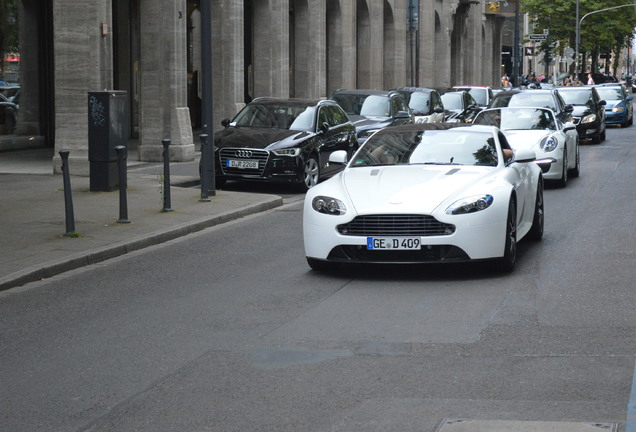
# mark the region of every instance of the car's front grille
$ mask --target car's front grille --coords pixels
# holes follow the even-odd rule
[[[267,162],[270,153],[264,150],[247,148],[222,148],[219,152],[219,160],[223,174],[230,175],[252,175],[259,176],[263,175]],[[254,168],[236,167],[230,166],[229,161],[258,161],[258,168]]]
[[[340,234],[354,236],[432,236],[449,235],[455,233],[455,226],[437,221],[434,217],[427,215],[366,215],[357,217],[349,223],[339,225],[337,228]]]

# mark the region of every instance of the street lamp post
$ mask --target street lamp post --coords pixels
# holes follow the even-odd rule
[[[629,4],[616,6],[602,9],[590,12],[585,15],[579,19],[579,0],[576,0],[576,34],[575,38],[576,50],[575,57],[576,55],[575,70],[576,76],[579,77],[579,59],[580,39],[581,25],[584,19],[590,15],[598,13],[625,7],[636,6],[636,3]]]

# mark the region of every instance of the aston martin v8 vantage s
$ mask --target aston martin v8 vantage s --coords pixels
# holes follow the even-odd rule
[[[513,270],[516,259],[517,242],[526,236],[536,240],[542,238],[544,223],[543,179],[542,171],[549,168],[551,160],[537,161],[533,150],[512,150],[501,130],[491,126],[467,126],[439,129],[427,124],[415,124],[384,129],[369,138],[352,157],[345,169],[330,179],[309,190],[304,201],[303,228],[306,259],[312,270],[327,270],[341,263],[401,263],[405,264],[483,260],[496,260],[503,271]],[[344,163],[347,159],[345,152],[333,152],[331,161]]]

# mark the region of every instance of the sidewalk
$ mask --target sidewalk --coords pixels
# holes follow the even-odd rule
[[[198,151],[195,162],[170,163],[171,197],[170,212],[161,212],[164,205],[161,191],[163,164],[138,162],[135,150],[129,151],[127,176],[128,186],[126,191],[129,223],[118,223],[120,212],[119,190],[108,192],[90,192],[88,177],[73,176],[73,166],[69,166],[76,237],[66,236],[66,220],[63,175],[52,175],[54,150],[48,147],[4,152],[0,152],[0,257],[0,290],[8,289],[163,242],[219,224],[282,205],[282,196],[245,192],[219,191],[206,202],[201,202],[198,172]]]

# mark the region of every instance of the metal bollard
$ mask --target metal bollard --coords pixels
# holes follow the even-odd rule
[[[199,200],[201,202],[209,202],[211,201],[208,195],[209,186],[211,181],[210,176],[210,168],[209,163],[210,159],[209,154],[208,134],[200,134],[201,146],[201,158],[200,169],[201,191],[201,196]]]
[[[126,190],[127,186],[127,165],[126,167],[127,154],[125,146],[120,145],[115,147],[117,158],[119,174],[119,218],[116,223],[131,223],[128,219],[128,214]]]
[[[68,159],[70,151],[66,150],[59,151],[62,161],[63,183],[64,188],[65,208],[66,232],[63,236],[73,236],[75,232],[74,214],[72,198],[69,169],[68,164]]]
[[[170,165],[169,148],[171,141],[170,139],[162,139],[163,151],[164,170],[163,179],[163,205],[162,212],[168,212],[172,211],[171,206],[170,183]]]

